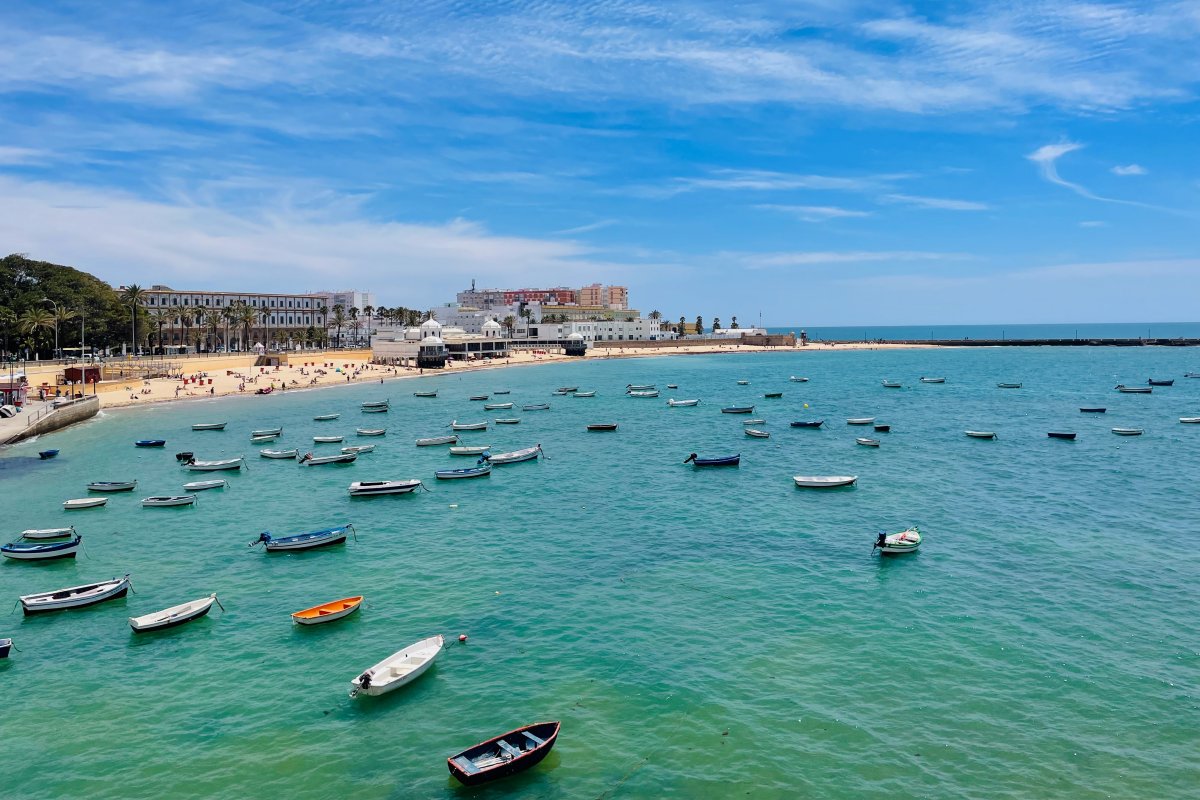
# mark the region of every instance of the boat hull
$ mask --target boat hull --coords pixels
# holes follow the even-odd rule
[[[448,769],[455,779],[467,786],[476,786],[514,775],[534,767],[546,757],[555,745],[560,728],[559,722],[548,722],[522,727],[467,749],[447,759]],[[524,736],[527,731],[537,737],[541,743],[515,757],[507,759],[497,759],[495,763],[479,769],[471,760],[483,758],[494,749],[499,750],[498,742],[512,737],[520,744],[531,741]]]
[[[315,606],[292,614],[291,618],[296,624],[307,625],[318,625],[342,619],[358,611],[362,604],[364,598],[360,596],[355,596]]]
[[[827,489],[836,488],[847,487],[855,485],[857,480],[857,476],[793,476],[794,484],[799,488]]]
[[[351,484],[348,491],[351,497],[364,497],[411,493],[421,486],[421,480],[413,481],[373,482],[357,482]]]
[[[141,633],[165,630],[176,627],[206,616],[215,600],[215,596],[183,605],[192,607],[177,614],[169,614],[174,608],[141,617],[131,617],[129,620],[131,628],[135,633]]]
[[[71,587],[57,592],[23,596],[20,599],[24,615],[30,615],[86,607],[126,596],[130,587],[128,576],[117,580],[79,587]],[[75,590],[93,588],[100,589],[105,588],[83,596],[66,596]],[[64,595],[61,599],[57,595]]]
[[[6,558],[14,560],[40,561],[53,560],[65,558],[75,558],[81,545],[81,536],[77,535],[72,541],[50,544],[27,544],[13,543],[0,547],[0,553]]]

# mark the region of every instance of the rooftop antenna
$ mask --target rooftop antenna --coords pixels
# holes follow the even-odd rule
[[[475,279],[472,279],[471,284],[471,291],[474,292],[475,290],[476,284]]]

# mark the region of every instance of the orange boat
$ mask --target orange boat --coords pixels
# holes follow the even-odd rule
[[[354,596],[326,603],[296,612],[291,615],[293,621],[299,624],[311,625],[329,622],[345,617],[357,610],[363,602],[363,596]]]

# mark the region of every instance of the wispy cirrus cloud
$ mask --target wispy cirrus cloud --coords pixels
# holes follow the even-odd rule
[[[1080,184],[1062,178],[1057,169],[1058,160],[1070,153],[1080,150],[1085,146],[1074,142],[1066,141],[1054,144],[1044,145],[1025,157],[1036,164],[1043,178],[1052,183],[1068,189],[1082,197],[1096,201],[1136,207],[1184,216],[1193,216],[1190,213],[1143,202],[1107,197],[1096,194]],[[1143,173],[1135,172],[1115,173],[1134,175]],[[1140,170],[1136,165],[1130,165]]]
[[[955,211],[980,211],[989,210],[990,206],[986,203],[956,199],[894,193],[883,196],[885,201],[905,204],[926,209],[950,210]]]
[[[1135,163],[1135,164],[1113,166],[1110,171],[1115,175],[1120,176],[1141,176],[1147,174],[1147,170],[1143,167]]]
[[[740,253],[724,254],[725,258],[735,260],[744,266],[753,269],[795,267],[810,267],[855,264],[957,261],[970,260],[970,255],[959,253],[896,250],[892,251],[804,251],[761,253]]]
[[[779,212],[793,216],[801,221],[810,222],[823,222],[835,219],[860,218],[871,216],[871,212],[832,206],[791,205],[783,204],[757,204],[755,208]]]

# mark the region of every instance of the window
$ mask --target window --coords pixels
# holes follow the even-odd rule
[[[179,302],[177,297],[172,297],[172,305],[174,306],[178,306]]]

